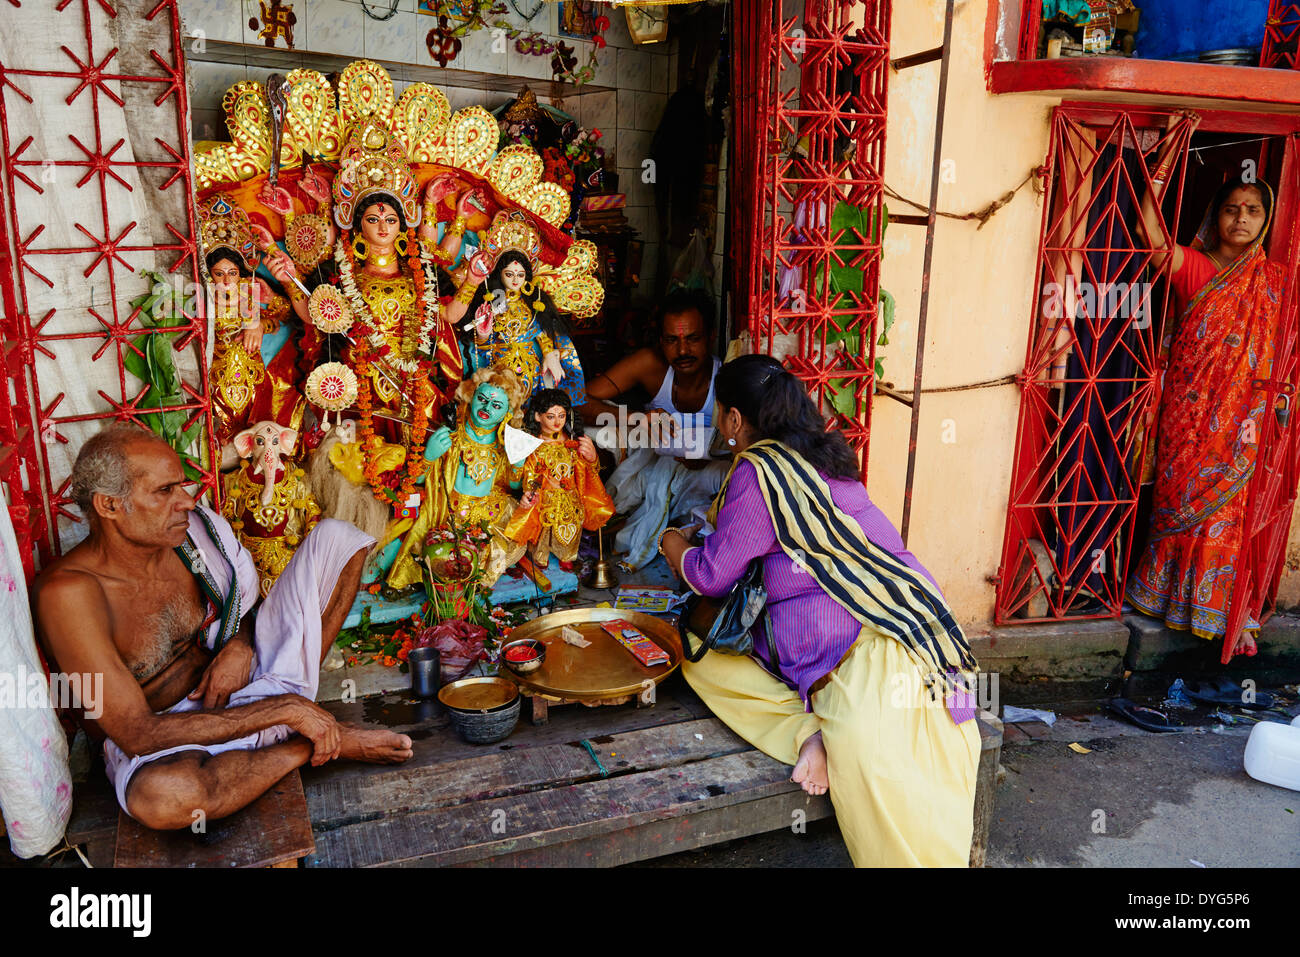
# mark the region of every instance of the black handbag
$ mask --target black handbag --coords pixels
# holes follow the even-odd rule
[[[753,654],[752,629],[761,617],[765,618],[766,592],[763,582],[763,561],[761,557],[753,560],[743,576],[721,602],[695,594],[691,594],[679,616],[678,623],[684,653],[691,662],[699,662],[709,650],[723,654],[739,656]],[[780,669],[770,622],[766,620],[765,627],[768,655],[772,669]],[[689,636],[694,636],[700,643],[698,651],[691,653]]]

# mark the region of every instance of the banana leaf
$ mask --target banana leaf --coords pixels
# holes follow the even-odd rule
[[[152,333],[137,335],[123,352],[123,369],[149,387],[140,403],[142,409],[183,405],[189,401],[174,362],[174,342],[176,333]],[[202,435],[201,419],[186,429],[185,424],[193,412],[184,409],[161,412],[148,412],[141,416],[142,422],[173,448],[181,457],[186,476],[196,480],[201,475],[193,463],[196,442]],[[179,318],[172,315],[169,283],[159,274],[146,271],[142,274],[151,282],[151,291],[129,301],[142,326],[151,328],[178,323]]]

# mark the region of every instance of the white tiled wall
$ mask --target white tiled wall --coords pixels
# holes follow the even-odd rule
[[[586,127],[602,130],[601,145],[615,157],[611,165],[620,172],[620,189],[628,195],[627,218],[645,240],[643,290],[650,284],[657,255],[653,186],[642,183],[643,161],[649,157],[649,143],[662,117],[676,74],[676,42],[636,47],[628,36],[624,12],[611,8],[605,48],[599,51],[594,85],[609,87],[613,92],[566,97],[561,106]],[[397,13],[385,22],[367,16],[359,0],[291,0],[296,19],[294,29],[295,49],[436,66],[425,47],[425,36],[438,20],[416,12],[416,0],[398,0]],[[228,139],[220,106],[225,89],[240,79],[264,80],[267,70],[190,60],[192,124],[196,139]],[[247,23],[261,14],[257,0],[179,0],[185,31],[190,43],[206,38],[262,45]],[[540,80],[550,80],[550,58],[518,54],[511,39],[502,44],[488,28],[467,35],[451,68]],[[441,85],[453,110],[478,103],[491,110],[511,96]],[[556,40],[557,4],[548,3],[529,25]],[[581,66],[587,63],[592,44],[568,39]],[[371,12],[387,11],[391,0],[367,0]],[[522,19],[511,9],[504,18],[519,26]]]

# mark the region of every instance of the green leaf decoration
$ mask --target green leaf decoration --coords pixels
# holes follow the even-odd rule
[[[177,332],[147,332],[133,338],[130,348],[123,350],[123,368],[148,386],[140,405],[141,409],[185,405],[188,401],[174,360],[174,343]],[[201,454],[202,422],[197,421],[187,429],[185,425],[193,410],[175,409],[163,412],[149,412],[141,415],[141,421],[181,455],[183,468],[188,478],[201,479],[201,473],[187,456]],[[142,274],[151,284],[150,291],[130,301],[132,311],[138,310],[138,322],[147,329],[178,324],[182,319],[173,315],[172,287],[169,281],[158,273],[142,270]]]
[[[881,287],[879,303],[879,318],[881,329],[877,344],[883,346],[889,344],[888,333],[894,323],[896,304],[894,297],[885,289]]]
[[[857,267],[831,264],[830,269],[831,280],[830,287],[833,293],[846,293],[861,294],[863,290],[864,278],[863,271]]]
[[[837,203],[832,213],[830,224],[832,234],[843,230],[851,230],[859,233],[863,232],[863,212],[860,208],[842,200]]]

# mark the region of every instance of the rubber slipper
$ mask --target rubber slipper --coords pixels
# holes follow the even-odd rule
[[[1198,682],[1195,687],[1186,689],[1189,697],[1204,704],[1234,707],[1252,710],[1266,710],[1273,707],[1274,699],[1271,694],[1264,692],[1255,692],[1253,702],[1244,701],[1245,691],[1238,683],[1225,676],[1221,676],[1212,680]]]
[[[1109,701],[1108,706],[1114,712],[1140,728],[1155,733],[1163,733],[1182,732],[1188,729],[1177,719],[1155,709],[1140,706],[1125,698],[1116,698]]]

